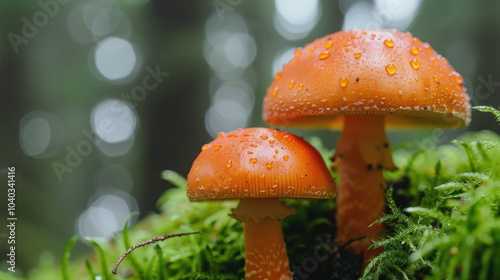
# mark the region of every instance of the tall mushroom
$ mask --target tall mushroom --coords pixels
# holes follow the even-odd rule
[[[292,134],[267,128],[248,128],[226,133],[220,133],[216,139],[202,147],[202,151],[195,160],[187,177],[187,195],[191,201],[240,199],[239,205],[232,212],[231,216],[244,224],[245,268],[246,279],[292,279],[290,270],[280,220],[295,212],[277,200],[280,198],[304,198],[327,199],[335,197],[335,184],[321,156],[312,146],[302,139]]]
[[[349,245],[358,253],[364,251],[365,261],[378,253],[373,250],[366,250],[371,243],[371,237],[383,229],[382,225],[367,227],[383,214],[385,204],[383,170],[396,168],[392,161],[389,143],[383,128],[400,128],[433,127],[456,128],[468,125],[470,118],[470,108],[469,99],[463,84],[462,76],[453,69],[445,58],[439,55],[427,44],[407,33],[378,29],[374,30],[354,30],[334,33],[318,39],[295,52],[295,56],[276,73],[264,99],[263,118],[269,124],[278,126],[343,128],[334,157],[334,167],[340,174],[337,203],[337,241],[342,244],[356,238],[370,236]]]

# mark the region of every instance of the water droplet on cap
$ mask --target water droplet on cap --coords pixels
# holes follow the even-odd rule
[[[290,160],[289,159],[289,157],[290,156],[287,155],[283,156],[283,160],[286,161]]]
[[[210,149],[210,145],[208,144],[206,144],[202,146],[201,150],[203,151],[208,149],[209,147]]]
[[[343,76],[344,77],[339,78],[340,85],[343,89],[344,88],[346,87],[348,83],[348,79],[347,78]]]
[[[275,95],[278,93],[278,89],[279,89],[277,85],[272,91],[272,94]]]
[[[456,80],[457,84],[462,85],[463,83],[463,79],[462,74],[461,76],[458,72],[454,71],[453,71],[451,75],[455,77],[455,82]]]
[[[294,80],[291,80],[289,84],[289,87],[290,89],[293,88],[295,83]]]
[[[419,51],[416,47],[412,47],[410,50],[411,53],[415,55],[416,55],[420,52]]]
[[[249,161],[251,163],[256,163],[257,161],[257,159],[255,158],[250,158]]]
[[[324,44],[325,48],[327,48],[327,49],[332,47],[333,45],[333,43],[331,42],[327,42],[326,44],[325,42],[325,46]]]
[[[327,59],[330,55],[331,54],[327,51],[323,51],[325,52],[320,53],[319,58],[321,60]]]
[[[274,79],[277,80],[281,78],[281,73],[283,72],[280,71],[278,72],[274,75]]]
[[[387,39],[383,41],[385,42],[384,43],[387,47],[392,48],[394,47],[394,41],[393,43],[392,39]]]
[[[355,53],[354,55],[354,59],[355,57],[356,59],[361,57],[362,54],[360,53]]]
[[[410,62],[411,66],[415,69],[418,69],[420,65],[418,61],[419,60],[414,59],[410,60]]]
[[[397,69],[395,65],[394,64],[390,64],[385,67],[385,68],[388,74],[393,75],[395,74]]]

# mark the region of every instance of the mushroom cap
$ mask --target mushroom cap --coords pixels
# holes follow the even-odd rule
[[[221,133],[210,143],[203,146],[201,152],[195,160],[187,177],[187,195],[191,201],[232,199],[253,198],[316,198],[323,199],[335,197],[335,183],[321,156],[318,151],[303,139],[290,133],[268,128],[247,128],[225,133]]]
[[[342,127],[343,115],[352,114],[375,114],[386,115],[386,127],[397,128],[421,126],[428,127],[462,127],[470,123],[470,102],[460,74],[455,71],[445,58],[435,52],[428,43],[424,43],[410,34],[391,30],[353,30],[346,32],[340,31],[318,39],[302,48],[297,49],[293,58],[276,73],[264,99],[263,110],[263,118],[268,124],[280,126],[307,126],[326,127],[334,129]]]

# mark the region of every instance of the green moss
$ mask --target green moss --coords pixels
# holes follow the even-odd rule
[[[294,200],[287,201],[288,205],[296,208],[299,213],[282,220],[291,266],[298,279],[423,279],[500,279],[500,136],[488,131],[468,133],[458,139],[429,151],[424,151],[406,144],[394,150],[393,157],[400,170],[385,173],[389,183],[386,195],[388,211],[378,222],[386,223],[387,229],[373,247],[384,247],[384,251],[369,263],[365,273],[361,275],[362,259],[334,242],[335,222],[335,202],[331,200],[322,201]],[[162,176],[176,186],[163,194],[158,201],[159,214],[152,214],[129,229],[125,226],[125,230],[111,242],[89,240],[98,252],[89,255],[87,259],[67,259],[75,239],[71,239],[62,257],[61,266],[56,265],[56,261],[43,264],[29,274],[29,279],[54,279],[46,276],[63,275],[64,279],[93,279],[92,275],[108,279],[244,279],[244,266],[242,225],[228,216],[231,207],[235,207],[236,202],[206,202],[190,203],[186,196],[185,179],[171,171],[166,171]],[[200,234],[172,238],[133,251],[120,266],[118,276],[109,275],[113,264],[131,245],[163,234],[200,231]],[[322,147],[318,139],[310,139],[327,161],[332,152]],[[493,113],[500,120],[500,112],[490,107],[480,107],[479,110]],[[15,279],[12,274],[1,272],[0,279]]]

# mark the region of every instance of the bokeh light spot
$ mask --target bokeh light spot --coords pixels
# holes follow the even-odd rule
[[[123,101],[112,99],[107,99],[98,104],[93,110],[91,114],[91,124],[94,131],[101,139],[108,143],[116,143],[124,141],[132,137],[137,124],[137,115],[130,105]]]
[[[116,80],[128,77],[132,72],[136,66],[137,59],[136,54],[132,45],[130,42],[124,39],[116,37],[108,37],[98,44],[95,50],[95,65],[100,74],[105,78],[109,80]]]
[[[123,192],[116,191],[112,193],[102,195],[91,204],[78,218],[76,224],[78,234],[87,237],[110,239],[114,233],[123,229],[123,226],[126,220],[132,211],[137,211],[138,209],[136,200],[128,194]],[[135,218],[129,223],[133,224]]]
[[[19,139],[21,148],[26,155],[36,158],[45,158],[54,155],[60,147],[64,136],[62,125],[57,118],[49,114],[39,111],[31,111],[22,118],[20,122]]]

